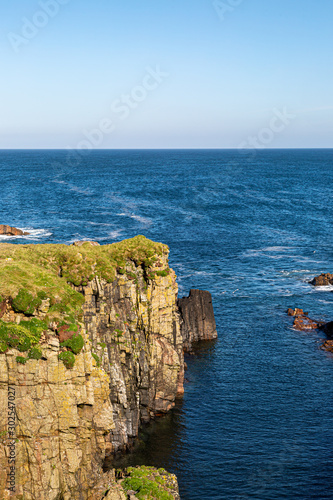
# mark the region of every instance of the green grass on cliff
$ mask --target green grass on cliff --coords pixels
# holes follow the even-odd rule
[[[81,320],[84,297],[71,286],[85,285],[96,276],[109,282],[114,281],[117,269],[123,274],[128,272],[124,269],[129,261],[143,267],[148,278],[152,279],[149,269],[157,259],[168,251],[167,247],[160,243],[154,243],[141,235],[112,245],[96,246],[86,243],[80,246],[54,245],[24,245],[0,244],[0,314],[3,301],[8,300],[16,313],[21,313],[27,318],[18,324],[6,322],[0,319],[0,354],[13,347],[23,353],[27,352],[27,357],[17,356],[17,362],[24,364],[30,359],[41,359],[42,353],[38,346],[43,331],[47,329],[51,321],[57,321],[59,326],[66,325],[70,331],[78,332],[77,322]],[[80,333],[74,333],[73,337],[62,343],[60,347],[70,349],[60,353],[59,357],[68,369],[74,367],[75,357],[83,348],[84,341]],[[33,316],[41,306],[45,306],[44,312],[48,315],[42,321]],[[160,270],[156,275],[163,276],[168,274],[168,270]]]
[[[171,475],[163,469],[156,469],[152,467],[142,466],[140,467],[129,467],[126,471],[128,477],[121,482],[122,486],[126,492],[131,490],[135,492],[135,496],[140,500],[173,500],[174,496],[166,490],[171,486],[170,481]]]
[[[0,305],[2,300],[11,297],[15,311],[23,313],[28,316],[33,314],[35,309],[41,305],[46,298],[50,299],[49,319],[58,318],[65,315],[72,322],[81,312],[83,301],[83,296],[74,290],[69,284],[77,286],[85,285],[96,276],[110,282],[114,280],[117,269],[123,269],[129,260],[147,269],[155,262],[158,257],[167,252],[167,247],[161,243],[157,243],[140,236],[110,245],[94,246],[86,243],[81,246],[68,246],[63,244],[53,245],[26,245],[0,244]]]
[[[15,348],[24,353],[30,349],[32,353],[36,353],[34,347],[40,340],[42,332],[47,329],[47,324],[33,317],[30,321],[22,321],[19,325],[15,323],[6,323],[0,320],[0,353],[5,353],[10,348]]]

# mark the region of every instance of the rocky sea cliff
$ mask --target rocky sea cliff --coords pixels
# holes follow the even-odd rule
[[[50,500],[91,499],[160,498],[165,500],[179,497],[176,477],[164,471],[147,468],[132,469],[116,475],[114,469],[104,474],[103,466],[115,454],[129,449],[138,435],[140,425],[170,410],[184,390],[184,351],[190,351],[195,340],[217,338],[210,293],[192,290],[190,297],[177,302],[178,288],[175,274],[168,266],[168,247],[139,236],[113,245],[100,246],[92,242],[80,242],[73,245],[0,245],[0,499]]]

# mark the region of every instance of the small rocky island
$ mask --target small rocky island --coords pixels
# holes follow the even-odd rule
[[[177,301],[178,290],[175,273],[168,265],[168,247],[138,236],[118,243],[102,246],[89,242],[73,245],[24,245],[0,244],[0,498],[6,500],[14,496],[27,500],[123,500],[130,498],[179,499],[177,478],[163,470],[144,467],[130,468],[119,474],[112,470],[103,474],[103,467],[116,453],[130,449],[137,437],[141,425],[170,410],[184,391],[184,351],[192,350],[194,341],[216,339],[216,329],[210,293],[193,289],[189,298]]]

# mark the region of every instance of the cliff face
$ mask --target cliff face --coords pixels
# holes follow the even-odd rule
[[[114,427],[107,437],[107,447],[109,454],[125,449],[138,434],[140,422],[146,422],[157,413],[164,413],[172,408],[176,395],[183,394],[183,376],[184,372],[183,347],[179,324],[179,316],[176,305],[177,287],[174,272],[170,270],[168,276],[157,276],[152,280],[146,280],[143,269],[129,262],[126,267],[126,274],[118,275],[114,283],[108,284],[96,278],[91,285],[82,289],[85,296],[84,313],[84,323],[91,342],[92,349],[101,361],[101,366],[110,379],[110,399],[113,409]],[[158,264],[165,268],[167,263],[165,255],[159,259]]]
[[[176,302],[177,286],[174,272],[168,268],[168,248],[139,237],[119,244],[93,248],[88,242],[81,247],[66,247],[62,245],[0,245],[0,499],[17,498],[27,500],[101,499],[109,488],[108,498],[124,498],[115,481],[114,473],[103,474],[102,469],[105,458],[127,447],[138,434],[139,425],[156,415],[168,411],[173,405],[177,394],[182,394],[184,367],[179,315]]]

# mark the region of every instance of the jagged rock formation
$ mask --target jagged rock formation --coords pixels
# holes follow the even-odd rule
[[[182,320],[181,321],[181,331],[183,339],[185,351],[190,352],[194,343],[200,340],[212,340],[217,338],[216,326],[212,302],[212,298],[210,292],[201,290],[191,289],[189,296],[178,300],[178,305]]]
[[[333,285],[333,274],[327,273],[322,273],[321,275],[316,277],[312,280],[309,283],[315,286],[324,286]]]
[[[68,247],[64,245],[0,245],[0,500],[12,498],[10,478],[15,484],[15,497],[27,500],[100,500],[108,490],[108,498],[124,498],[124,492],[117,482],[113,471],[103,474],[103,463],[116,452],[128,448],[138,434],[140,424],[173,407],[176,396],[183,393],[184,364],[179,312],[176,301],[178,290],[174,272],[168,267],[168,248],[140,237],[112,245],[96,246],[89,242]],[[186,347],[195,339],[216,337],[210,294],[194,291],[189,307],[182,307]],[[201,308],[197,320],[193,321],[195,307]]]
[[[324,343],[320,346],[322,350],[325,350],[329,352],[333,352],[333,321],[327,323],[323,321],[318,320],[314,320],[308,317],[308,313],[304,312],[303,309],[296,308],[295,311],[290,307],[287,311],[288,315],[295,317],[293,327],[297,330],[301,331],[318,330],[318,329],[324,332],[328,338]]]
[[[23,232],[22,230],[6,225],[0,225],[0,235],[14,236],[29,235],[29,233],[27,232]]]
[[[293,326],[296,330],[302,331],[313,330],[318,329],[323,327],[324,323],[325,322],[314,320],[308,317],[308,313],[303,311],[303,309],[296,308],[295,310],[289,308],[287,312],[289,316],[295,317],[294,321]]]

